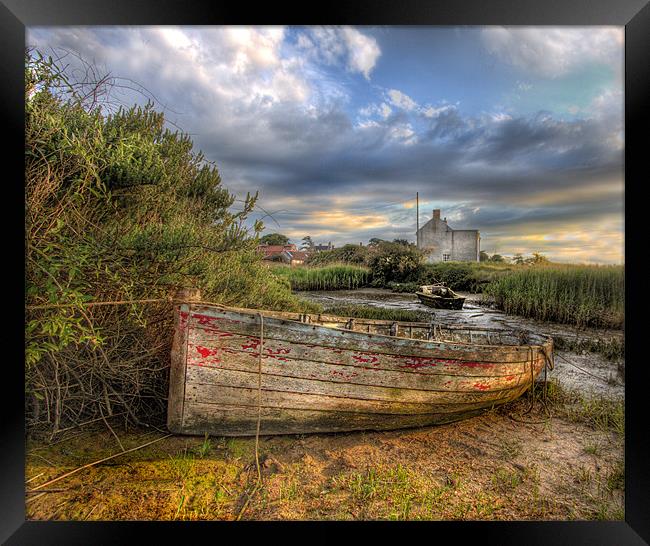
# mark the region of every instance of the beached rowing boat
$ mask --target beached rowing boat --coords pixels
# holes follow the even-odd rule
[[[210,304],[190,303],[177,306],[175,332],[172,352],[168,412],[168,429],[174,433],[236,436],[255,435],[259,416],[261,434],[288,434],[363,430],[385,430],[445,423],[477,415],[497,405],[514,400],[527,390],[545,365],[552,367],[553,340],[547,336],[490,329],[471,330],[455,327],[440,327],[431,323],[342,318],[334,316],[229,308]]]
[[[443,285],[439,284],[437,285],[426,285],[420,287],[420,291],[416,292],[417,297],[419,298],[420,302],[430,307],[441,309],[448,309],[457,310],[462,309],[464,302],[466,298],[457,294]]]

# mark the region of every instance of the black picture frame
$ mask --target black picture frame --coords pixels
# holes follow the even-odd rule
[[[24,179],[24,97],[23,86],[25,27],[41,25],[272,24],[442,25],[625,25],[625,167],[626,361],[625,522],[447,522],[405,523],[363,522],[344,524],[338,522],[252,523],[92,522],[25,522],[24,487],[25,449],[23,351],[15,340],[24,338],[24,330],[12,310],[24,311],[24,298],[18,289],[4,291],[10,307],[4,314],[10,318],[4,331],[5,348],[18,347],[15,351],[5,351],[3,378],[3,432],[0,497],[0,540],[9,544],[111,544],[135,542],[145,537],[154,542],[153,530],[170,540],[192,543],[202,540],[225,540],[224,531],[240,540],[252,532],[274,532],[300,540],[311,540],[312,527],[317,525],[319,538],[327,533],[357,530],[364,534],[377,531],[387,538],[406,538],[405,531],[423,532],[429,540],[444,540],[440,533],[461,541],[473,538],[489,544],[605,544],[609,545],[646,544],[650,542],[650,484],[648,462],[650,429],[644,409],[646,383],[642,347],[644,325],[641,304],[644,203],[643,186],[648,179],[643,136],[649,126],[650,6],[647,0],[450,0],[370,0],[332,4],[295,5],[222,3],[168,0],[3,0],[0,5],[1,105],[8,141],[4,146],[3,176],[10,201],[4,212],[17,211],[17,219],[5,213],[5,248],[16,254],[14,260],[6,262],[5,273],[22,274],[16,263],[24,263],[24,250],[15,234],[24,197],[16,180]]]

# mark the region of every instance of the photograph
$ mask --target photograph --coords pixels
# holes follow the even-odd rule
[[[626,521],[625,230],[626,27],[622,25],[26,25],[24,63],[25,521]]]

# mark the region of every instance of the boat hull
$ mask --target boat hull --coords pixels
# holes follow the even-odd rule
[[[278,313],[261,316],[254,311],[234,310],[198,304],[177,307],[170,379],[168,427],[174,433],[202,435],[247,436],[256,434],[259,417],[261,435],[410,428],[450,422],[477,415],[498,405],[515,399],[525,392],[547,362],[552,340],[544,347],[497,346],[436,340],[440,334],[433,325],[422,323],[392,323],[388,321],[346,321],[341,318]]]
[[[460,297],[446,298],[438,296],[425,294],[420,292],[416,293],[421,303],[433,308],[442,309],[458,310],[462,309],[465,299],[464,297]]]

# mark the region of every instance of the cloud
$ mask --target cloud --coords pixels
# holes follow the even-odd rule
[[[438,107],[434,107],[429,105],[421,110],[421,112],[425,117],[429,118],[433,118],[437,117],[442,114],[451,110],[455,110],[455,106],[447,104]]]
[[[587,63],[595,63],[616,67],[618,72],[622,71],[624,31],[622,27],[514,27],[487,27],[481,30],[481,38],[485,46],[490,53],[526,72],[532,73],[549,78],[557,78]]]
[[[401,108],[408,111],[413,110],[418,106],[416,102],[407,95],[398,90],[394,89],[390,89],[387,94],[391,103],[396,107]]]
[[[300,49],[314,57],[328,64],[344,63],[348,71],[360,73],[368,80],[381,54],[379,46],[373,37],[366,35],[354,28],[345,26],[346,27],[313,27],[306,30],[309,35],[300,35],[296,42]]]
[[[352,69],[360,72],[368,79],[381,53],[380,49],[375,39],[365,35],[357,30],[350,27],[344,27],[342,31],[348,50],[348,66]]]
[[[620,90],[605,87],[569,121],[545,111],[523,116],[493,106],[481,114],[468,114],[458,103],[426,102],[420,105],[396,85],[384,88],[366,84],[380,56],[379,47],[356,48],[355,43],[375,43],[373,39],[355,29],[336,27],[303,27],[290,31],[282,27],[113,27],[92,28],[56,27],[43,29],[31,27],[27,43],[70,48],[107,68],[112,74],[140,82],[156,97],[158,107],[166,110],[167,118],[189,132],[197,148],[219,167],[225,186],[239,195],[260,190],[260,205],[273,214],[281,228],[265,217],[268,227],[293,235],[326,237],[338,245],[374,237],[414,239],[415,218],[407,203],[419,192],[422,208],[440,208],[461,227],[480,229],[484,245],[497,244],[504,255],[537,241],[516,237],[553,234],[554,239],[539,240],[540,250],[561,254],[558,241],[570,246],[571,237],[593,235],[582,247],[611,261],[621,261],[620,244],[623,194],[623,98]],[[364,76],[355,82],[370,89],[359,102],[351,102],[344,80],[346,70]],[[146,99],[132,91],[115,96],[127,104]],[[571,52],[564,52],[565,66],[577,66]],[[612,251],[603,250],[600,240],[608,241]],[[335,66],[342,78],[331,77]],[[615,227],[608,236],[604,225]]]

